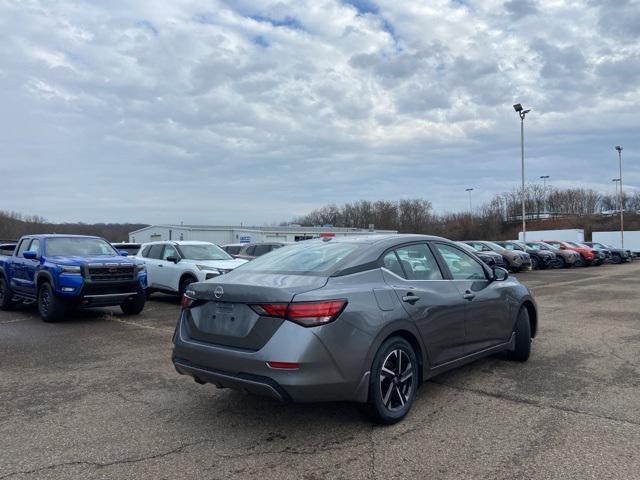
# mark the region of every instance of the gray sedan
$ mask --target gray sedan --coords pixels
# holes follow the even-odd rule
[[[421,383],[434,375],[502,350],[513,360],[527,361],[537,328],[537,308],[530,291],[501,267],[490,268],[455,243],[439,237],[416,235],[386,235],[361,238],[337,238],[307,241],[278,249],[213,280],[191,284],[185,293],[174,337],[173,362],[178,372],[193,377],[195,381],[298,402],[335,401],[356,401],[379,423],[396,423],[408,413]]]

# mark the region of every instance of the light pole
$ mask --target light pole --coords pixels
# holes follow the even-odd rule
[[[521,195],[522,211],[522,230],[523,236],[522,241],[526,243],[526,223],[525,194],[525,178],[524,155],[524,121],[526,114],[530,112],[530,109],[524,110],[521,104],[516,104],[512,106],[518,114],[521,120],[521,157],[522,189]]]
[[[619,178],[615,178],[610,181],[614,182],[615,188],[615,194],[614,198],[617,203],[618,199],[618,183],[620,180]],[[614,208],[614,214],[615,212],[615,206]]]
[[[543,175],[539,178],[543,180],[543,186],[544,204],[543,206],[544,210],[545,215],[547,212],[547,198],[546,181],[551,177],[548,175]]]
[[[620,216],[620,222],[621,244],[621,248],[624,248],[624,216],[623,193],[622,168],[622,163],[621,154],[624,147],[618,146],[614,147],[617,150],[619,159],[619,182],[620,186],[619,190]]]
[[[468,188],[464,190],[469,193],[469,209],[470,215],[472,212],[472,203],[471,192],[475,189],[471,188]]]

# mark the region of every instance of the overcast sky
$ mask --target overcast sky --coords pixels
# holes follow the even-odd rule
[[[586,186],[612,194],[618,164],[614,145],[623,145],[624,181],[631,188],[640,186],[640,2],[629,0],[576,1],[548,0],[355,0],[107,1],[103,2],[2,0],[0,12],[0,209],[43,215],[53,221],[130,221],[156,223],[266,224],[286,220],[327,203],[424,196],[441,212],[468,208],[467,188],[472,187],[476,205],[520,182],[519,120],[511,105],[520,102],[532,110],[526,121],[527,182],[549,174],[553,186]]]

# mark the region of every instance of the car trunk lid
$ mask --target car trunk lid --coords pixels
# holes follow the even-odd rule
[[[194,340],[217,345],[252,350],[258,350],[264,346],[284,321],[280,318],[260,316],[249,306],[254,304],[275,303],[290,303],[295,295],[323,287],[327,281],[326,277],[296,275],[288,275],[233,271],[226,275],[206,282],[197,283],[189,285],[189,296],[194,298],[195,302],[185,313],[187,334]]]

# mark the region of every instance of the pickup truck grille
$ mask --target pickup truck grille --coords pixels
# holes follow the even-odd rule
[[[100,281],[124,281],[134,279],[135,265],[98,264],[100,265],[90,264],[87,268],[87,278],[93,281],[99,282]]]

